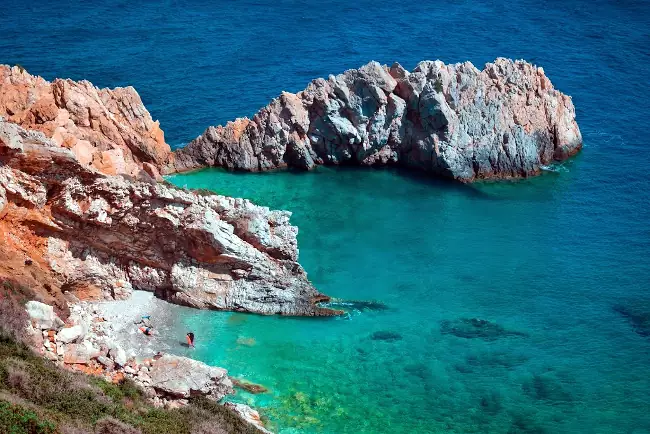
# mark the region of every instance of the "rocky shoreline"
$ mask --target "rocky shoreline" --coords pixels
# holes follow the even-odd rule
[[[58,317],[52,306],[35,301],[31,301],[25,306],[30,320],[27,331],[28,341],[35,351],[62,368],[102,378],[109,382],[118,383],[128,379],[141,389],[154,406],[167,409],[178,408],[189,404],[189,398],[200,396],[219,402],[235,392],[232,380],[225,369],[211,366],[188,358],[152,350],[147,347],[129,346],[123,337],[126,326],[138,330],[131,318],[125,323],[121,321],[129,312],[115,318],[103,314],[102,305],[115,302],[94,303],[81,302],[70,305],[70,314],[65,322]],[[261,432],[268,433],[257,411],[241,403],[223,402],[223,404]],[[121,320],[116,324],[115,319]]]
[[[481,179],[521,178],[539,173],[544,164],[570,157],[583,146],[571,98],[554,89],[542,69],[522,61],[498,59],[480,71],[469,62],[454,65],[425,61],[409,73],[397,63],[389,68],[375,62],[337,76],[315,80],[299,94],[284,93],[250,119],[238,119],[222,127],[212,127],[180,151],[172,153],[157,122],[152,119],[134,88],[100,89],[86,81],[56,80],[49,82],[18,67],[0,66],[0,276],[7,276],[35,291],[40,301],[28,302],[32,348],[58,365],[115,381],[134,380],[157,406],[169,408],[185,405],[190,396],[201,395],[218,401],[234,391],[226,370],[182,357],[120,345],[115,337],[116,323],[107,321],[94,301],[130,299],[134,289],[149,291],[169,302],[196,308],[300,316],[329,316],[343,313],[319,304],[330,299],[313,286],[298,261],[297,228],[289,223],[291,213],[260,207],[247,200],[178,189],[165,184],[159,175],[211,166],[250,171],[294,167],[308,170],[318,164],[400,165],[465,182]],[[264,431],[257,413],[244,405],[228,404],[247,421]]]
[[[262,171],[288,167],[308,170],[317,165],[355,165],[370,166],[397,165],[464,182],[486,179],[520,178],[540,174],[543,166],[555,161],[562,161],[578,152],[582,146],[582,137],[575,119],[575,111],[571,98],[554,89],[544,70],[524,61],[499,58],[479,70],[469,62],[447,65],[440,61],[422,61],[410,72],[397,63],[389,67],[374,62],[327,79],[320,78],[311,82],[304,91],[294,94],[285,92],[251,118],[240,118],[224,126],[210,127],[200,136],[173,155],[163,172],[168,173],[210,166],[247,171]]]

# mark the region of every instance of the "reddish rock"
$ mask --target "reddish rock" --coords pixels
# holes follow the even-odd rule
[[[257,206],[248,201],[216,195],[201,195],[155,183],[135,181],[122,176],[110,176],[80,162],[72,151],[59,146],[39,132],[27,131],[14,124],[0,120],[0,193],[5,203],[0,225],[8,244],[7,251],[21,249],[34,263],[28,266],[23,259],[17,266],[31,270],[37,263],[53,287],[73,294],[79,299],[121,299],[129,297],[134,287],[153,291],[160,297],[175,303],[200,308],[245,311],[266,314],[302,315],[331,315],[339,312],[319,307],[316,302],[329,299],[315,289],[298,263],[297,229],[289,224],[290,213]]]
[[[131,87],[111,89],[99,89],[87,81],[78,81],[57,79],[51,82],[29,74],[20,68],[0,65],[0,116],[25,128],[42,132],[59,146],[71,149],[82,165],[91,165],[104,173],[150,177],[149,170],[142,171],[143,162],[159,167],[170,158],[171,150],[164,140],[164,134],[157,121],[153,121],[136,91]]]

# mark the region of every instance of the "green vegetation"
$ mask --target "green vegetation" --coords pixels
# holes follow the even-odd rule
[[[55,433],[56,426],[51,422],[46,420],[42,420],[32,411],[20,406],[4,401],[0,401],[0,432],[15,434],[46,434]]]
[[[153,407],[131,380],[115,385],[98,378],[73,373],[62,369],[34,353],[21,340],[25,338],[22,330],[27,322],[26,312],[21,306],[0,291],[0,432],[15,434],[47,434],[51,433],[72,434],[93,433],[97,434],[176,433],[218,434],[233,433],[243,434],[256,433],[259,431],[245,423],[232,411],[205,398],[193,398],[190,405],[180,409],[166,410]]]

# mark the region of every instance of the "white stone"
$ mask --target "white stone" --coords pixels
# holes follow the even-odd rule
[[[63,343],[74,343],[79,342],[83,339],[85,335],[85,331],[83,325],[75,325],[75,326],[63,328],[57,333],[56,340]]]
[[[45,330],[57,330],[64,325],[63,321],[57,316],[52,306],[36,301],[30,301],[26,303],[26,309],[34,328]]]

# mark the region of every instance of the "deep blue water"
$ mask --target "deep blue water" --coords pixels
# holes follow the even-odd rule
[[[172,178],[172,182],[250,198],[262,204],[294,211],[293,222],[300,227],[301,261],[320,290],[338,298],[381,300],[390,310],[357,313],[347,320],[296,320],[183,310],[182,327],[193,326],[200,338],[195,356],[271,387],[271,395],[239,396],[258,406],[282,432],[529,432],[650,433],[650,140],[646,131],[650,114],[650,4],[636,1],[560,1],[336,2],[195,2],[191,6],[178,2],[114,2],[103,5],[76,5],[71,2],[27,5],[4,0],[0,9],[0,63],[20,64],[36,75],[90,80],[98,86],[135,86],[172,146],[188,142],[209,126],[253,113],[283,90],[299,91],[313,78],[360,66],[370,60],[414,66],[420,60],[438,58],[448,63],[469,60],[478,66],[499,56],[522,58],[541,65],[557,88],[573,97],[586,146],[580,155],[540,178],[520,182],[459,187],[390,171],[324,169],[308,174],[235,175],[212,170]],[[524,335],[468,338],[445,333],[447,321],[477,317]]]

